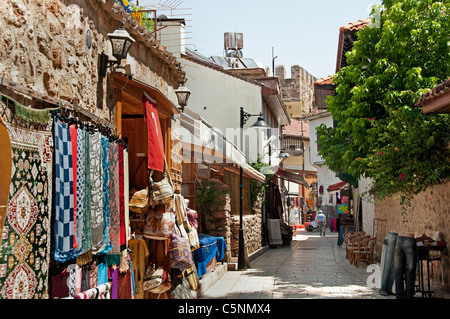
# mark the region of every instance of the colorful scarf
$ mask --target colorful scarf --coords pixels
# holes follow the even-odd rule
[[[92,254],[95,255],[101,253],[104,247],[103,240],[103,198],[101,166],[101,135],[98,131],[90,135],[90,185],[91,207],[92,249]]]
[[[109,138],[102,136],[101,139],[101,157],[102,179],[102,185],[103,207],[103,240],[104,248],[102,254],[108,253],[112,249],[110,237],[110,211],[109,188],[109,183],[110,178],[109,169],[110,164],[109,157]]]
[[[83,195],[84,204],[83,227],[82,251],[82,255],[77,258],[77,264],[81,266],[85,265],[91,261],[92,259],[91,220],[91,203],[90,180],[90,134],[86,129],[84,132],[84,174]]]
[[[120,213],[120,243],[121,247],[127,246],[126,245],[126,234],[125,215],[124,192],[124,160],[123,149],[124,149],[122,144],[119,144],[119,195],[120,207],[119,205]]]
[[[77,214],[77,159],[78,155],[77,150],[77,129],[75,125],[70,125],[69,127],[71,139],[72,151],[72,157],[73,179],[73,196],[74,202],[73,206],[74,216],[74,232],[75,234],[73,238],[74,240],[73,247],[76,248],[78,247],[77,240],[76,232],[77,220],[76,218]]]
[[[57,262],[64,262],[74,257],[74,206],[72,154],[72,144],[68,125],[55,118],[54,129],[55,151],[55,212],[54,235],[54,257]]]
[[[83,243],[84,220],[84,212],[85,208],[84,199],[84,186],[85,164],[84,155],[85,149],[84,138],[85,134],[82,129],[78,128],[77,131],[77,157],[76,180],[76,221],[75,225],[76,241],[78,245],[75,250],[75,255],[78,256],[83,253],[83,248],[82,241]]]
[[[129,164],[128,148],[124,148],[123,151],[124,173],[124,215],[125,223],[126,243],[128,243],[128,239],[130,238],[130,231],[129,224],[130,226],[129,215],[129,168],[128,170]]]
[[[111,299],[110,294],[111,285],[110,283],[106,283],[104,284],[97,286],[99,287],[92,288],[80,293],[75,295],[72,297],[64,298],[67,299]]]
[[[118,268],[115,266],[110,266],[111,282],[111,299],[118,299]]]
[[[110,173],[109,188],[110,214],[110,239],[112,247],[112,250],[108,252],[105,258],[106,262],[110,265],[120,265],[120,211],[119,188],[119,169],[118,144],[112,141],[109,145],[109,162],[110,164],[109,169]]]
[[[52,206],[52,187],[53,173],[52,166],[53,154],[52,121],[39,125],[23,120],[17,119],[9,108],[0,101],[0,110],[11,141],[12,163],[11,172],[2,172],[2,174],[10,174],[11,179],[6,219],[4,225],[0,249],[0,298],[9,299],[45,299],[49,298],[48,285],[48,273],[50,257],[50,226]]]

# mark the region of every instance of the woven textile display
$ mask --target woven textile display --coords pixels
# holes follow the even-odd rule
[[[0,298],[9,299],[48,299],[48,272],[50,256],[50,224],[52,207],[52,156],[53,142],[51,121],[39,124],[17,118],[11,110],[15,109],[7,107],[5,97],[0,103],[0,114],[8,130],[11,141],[12,151],[12,169],[6,220],[1,238],[0,255]]]
[[[74,181],[72,153],[72,142],[68,124],[62,122],[56,119],[54,125],[55,153],[55,213],[54,244],[55,248],[54,255],[55,260],[59,262],[64,262],[74,257],[73,251],[74,247]]]

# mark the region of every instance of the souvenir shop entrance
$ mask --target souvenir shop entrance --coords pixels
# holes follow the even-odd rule
[[[198,275],[192,259],[192,251],[198,247],[198,235],[188,222],[185,200],[177,191],[182,189],[176,177],[178,170],[173,168],[172,157],[174,153],[171,135],[174,116],[181,113],[161,91],[136,80],[129,79],[114,73],[112,77],[117,99],[117,126],[123,140],[127,141],[129,152],[129,167],[130,205],[129,209],[130,233],[128,245],[134,277],[135,299],[153,299],[192,298],[191,293],[195,293],[198,285]],[[151,181],[156,183],[166,180],[170,179],[173,196],[161,201],[157,201]],[[183,251],[184,257],[189,256],[187,263],[181,263],[173,253],[179,237],[189,239]],[[146,206],[136,210],[135,202],[136,197]]]
[[[179,110],[171,103],[165,95],[156,88],[150,86],[137,80],[130,79],[118,73],[114,73],[112,76],[116,99],[117,117],[116,121],[117,129],[122,138],[127,141],[129,148],[129,158],[130,190],[140,190],[148,187],[148,177],[147,166],[149,156],[148,145],[149,140],[147,123],[144,114],[144,96],[150,100],[156,106],[164,148],[164,151],[169,169],[171,166],[171,120],[175,114],[179,114]],[[156,182],[162,179],[162,172],[155,170],[153,178]]]

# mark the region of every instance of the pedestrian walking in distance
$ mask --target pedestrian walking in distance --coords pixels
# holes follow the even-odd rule
[[[323,213],[322,210],[319,209],[317,212],[316,218],[315,220],[319,228],[320,236],[325,236],[325,229],[326,217]]]

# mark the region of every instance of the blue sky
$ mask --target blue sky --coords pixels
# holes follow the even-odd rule
[[[274,61],[276,65],[285,65],[288,75],[292,65],[300,65],[314,76],[319,78],[334,74],[336,62],[339,28],[345,24],[369,17],[371,4],[381,4],[381,0],[246,0],[236,1],[200,0],[139,0],[140,5],[164,3],[174,3],[178,10],[173,11],[175,16],[179,15],[187,20],[187,37],[186,42],[189,48],[194,49],[206,56],[223,55],[224,32],[238,32],[244,34],[244,57],[253,59],[264,64],[272,69],[272,46],[278,58]],[[170,13],[161,11],[167,15]]]

